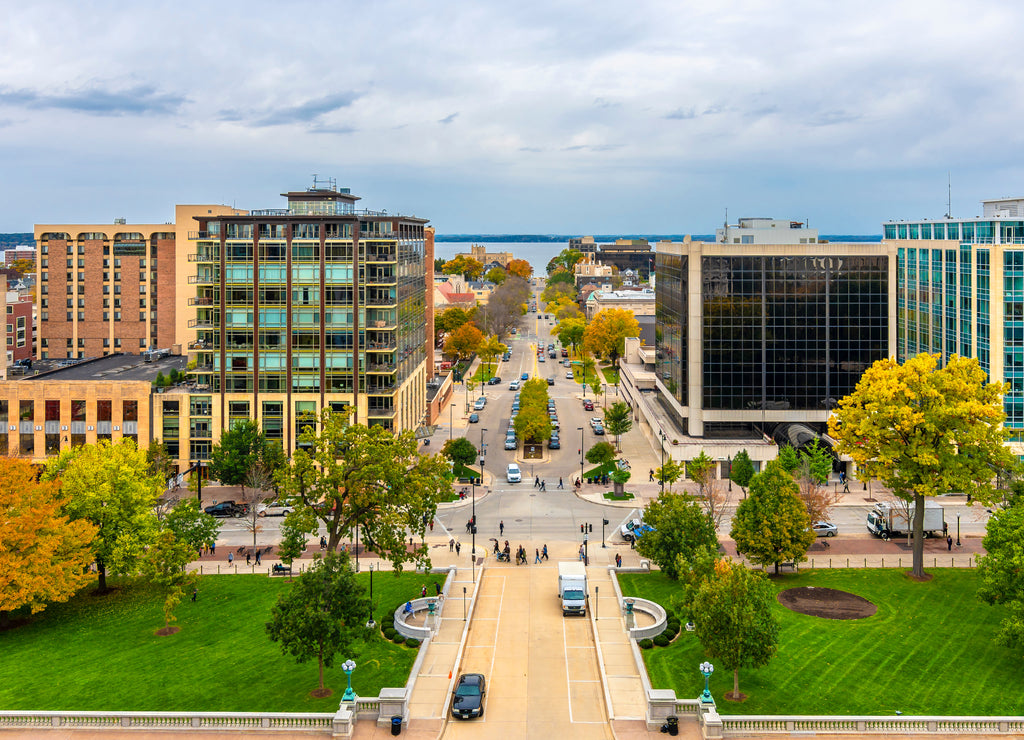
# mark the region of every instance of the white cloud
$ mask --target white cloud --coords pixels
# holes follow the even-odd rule
[[[211,9],[201,2],[83,3],[31,3],[7,12],[7,45],[0,50],[0,149],[9,175],[3,187],[8,208],[0,230],[28,230],[33,223],[97,217],[114,209],[164,221],[174,202],[233,199],[252,208],[278,204],[277,192],[304,185],[310,172],[328,173],[390,211],[399,193],[444,231],[707,232],[720,220],[723,205],[742,199],[753,212],[811,217],[826,231],[876,231],[883,218],[939,215],[914,189],[949,169],[980,190],[962,194],[966,201],[1019,189],[1006,162],[1019,160],[1021,49],[1015,37],[1024,9],[1003,0],[822,3],[817,0],[721,0],[715,3],[641,2],[410,2],[228,2]],[[56,205],[50,196],[53,180],[86,169],[103,184]],[[879,204],[877,181],[906,184],[886,194],[897,200]],[[786,183],[786,200],[777,199],[778,182]],[[137,183],[159,181],[159,194]],[[458,201],[472,191],[472,210]]]

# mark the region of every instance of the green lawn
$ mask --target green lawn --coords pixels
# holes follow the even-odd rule
[[[617,385],[619,381],[619,372],[617,367],[608,367],[601,370],[607,383],[614,385]]]
[[[911,582],[900,569],[870,570],[811,570],[773,580],[777,590],[798,586],[830,587],[856,593],[879,606],[875,616],[863,620],[835,621],[797,614],[775,604],[780,623],[779,654],[765,668],[740,670],[740,690],[749,697],[742,705],[724,701],[723,694],[732,689],[732,674],[717,663],[710,687],[723,714],[877,714],[996,715],[1024,715],[1021,656],[994,644],[993,639],[1004,610],[986,605],[975,597],[979,577],[974,570],[930,569],[933,579],[926,583]],[[671,646],[642,651],[653,687],[674,689],[679,698],[695,698],[704,686],[697,665],[707,658],[693,634],[683,631]],[[624,595],[644,597],[670,606],[678,585],[661,575],[623,574],[619,576]]]
[[[381,687],[404,686],[417,651],[385,641],[379,634],[355,646],[351,653],[338,656],[334,667],[325,671],[325,684],[336,691],[332,697],[314,700],[308,693],[317,687],[317,661],[299,664],[267,638],[264,626],[279,593],[290,586],[286,579],[263,576],[203,576],[197,602],[184,601],[176,611],[181,632],[165,638],[153,635],[163,625],[162,598],[146,586],[120,582],[121,590],[104,597],[94,596],[91,585],[67,604],[52,605],[26,625],[0,633],[0,708],[17,710],[232,711],[335,712],[347,681],[339,665],[349,657],[357,663],[352,686],[360,696],[377,696]],[[431,584],[442,575],[381,573],[374,575],[374,616],[379,625],[387,617],[382,610],[419,595],[421,583]],[[369,573],[358,575],[368,588]]]
[[[484,383],[496,374],[498,365],[497,362],[491,363],[484,363],[482,361],[473,375],[472,378],[480,383]]]
[[[631,500],[635,498],[634,494],[625,490],[622,495],[616,495],[614,491],[610,491],[603,494],[603,497],[607,500],[613,500],[618,501],[627,500]]]

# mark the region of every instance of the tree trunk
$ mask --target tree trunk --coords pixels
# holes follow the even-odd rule
[[[107,589],[105,566],[102,561],[97,560],[98,585],[96,590],[100,593],[105,593]]]
[[[324,690],[323,660],[323,650],[321,649],[318,654],[319,672],[319,689]]]
[[[780,565],[779,561],[774,562],[774,571],[775,575],[779,575],[779,571]]]
[[[614,482],[613,480],[614,492],[615,496],[622,496],[624,493],[624,483]]]
[[[740,695],[739,689],[738,668],[734,669],[734,679],[733,698],[738,700]]]
[[[914,505],[915,509],[913,523],[913,568],[912,572],[915,577],[923,578],[925,574],[923,568],[923,548],[924,542],[923,529],[925,510],[925,497],[920,494],[914,494]]]

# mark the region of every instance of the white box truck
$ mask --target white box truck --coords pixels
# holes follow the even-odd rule
[[[881,502],[876,504],[867,517],[867,528],[871,533],[886,539],[901,535],[906,536],[908,532],[912,530],[916,506],[913,504],[905,505]],[[944,510],[937,502],[925,498],[923,533],[924,537],[939,536],[944,533]]]
[[[586,571],[583,563],[576,561],[564,561],[558,563],[558,593],[562,606],[563,616],[574,615],[585,616],[588,596]]]

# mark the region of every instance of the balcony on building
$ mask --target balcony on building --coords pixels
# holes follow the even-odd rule
[[[394,245],[373,245],[366,248],[365,261],[368,263],[393,263],[397,262],[397,252]]]

